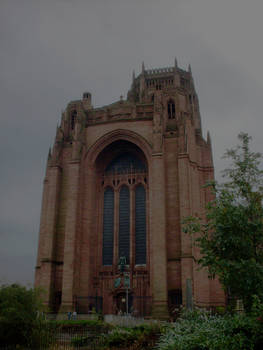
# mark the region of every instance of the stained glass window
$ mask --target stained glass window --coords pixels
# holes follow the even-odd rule
[[[130,252],[130,194],[128,186],[123,185],[120,190],[119,205],[119,257],[124,256],[126,257],[127,264],[129,264]]]
[[[138,185],[135,190],[135,264],[146,264],[146,196],[145,189],[143,185]]]
[[[103,223],[103,265],[112,265],[113,261],[113,244],[114,238],[113,240],[114,234],[114,192],[112,188],[108,187],[107,187],[104,192],[104,200]]]

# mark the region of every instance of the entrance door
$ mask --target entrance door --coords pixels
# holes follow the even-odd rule
[[[120,314],[125,314],[127,309],[127,296],[126,292],[122,292],[117,295],[116,299],[117,313]],[[133,305],[133,298],[130,292],[128,295],[128,313],[131,313],[132,303]]]

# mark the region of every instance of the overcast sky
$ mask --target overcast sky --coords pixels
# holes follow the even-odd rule
[[[84,91],[91,91],[94,107],[114,102],[122,93],[125,97],[130,86],[133,68],[138,75],[144,60],[146,69],[173,66],[176,55],[180,67],[184,69],[191,65],[200,104],[204,136],[210,129],[217,178],[225,164],[221,157],[226,148],[236,145],[239,131],[248,132],[253,138],[253,149],[263,152],[263,121],[262,114],[263,92],[263,0],[59,0],[0,0],[0,114],[1,118],[0,139],[1,172],[0,177],[1,209],[0,214],[0,283],[8,283],[17,281],[24,284],[32,283],[36,258],[43,179],[48,151],[53,142],[56,126],[60,119],[61,112],[70,100],[79,99]]]

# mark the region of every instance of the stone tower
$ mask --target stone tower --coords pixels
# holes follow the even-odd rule
[[[75,309],[80,313],[87,313],[94,307],[106,314],[128,311],[138,315],[151,315],[155,317],[165,317],[179,304],[197,305],[207,307],[224,304],[224,295],[217,280],[210,280],[204,270],[198,270],[194,258],[200,253],[192,244],[190,237],[182,232],[181,224],[183,217],[193,214],[203,215],[205,204],[211,199],[211,195],[203,185],[214,177],[214,172],[210,136],[205,140],[202,135],[198,98],[195,89],[190,65],[188,71],[178,68],[176,59],[173,67],[146,70],[143,63],[141,73],[136,77],[133,73],[133,81],[126,100],[122,99],[112,104],[98,108],[92,108],[91,93],[85,92],[82,99],[70,102],[62,114],[61,123],[57,130],[53,148],[49,152],[44,183],[35,284],[47,290],[46,303],[55,312],[66,312]]]

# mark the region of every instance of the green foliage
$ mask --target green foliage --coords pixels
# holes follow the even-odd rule
[[[82,337],[77,337],[72,339],[72,343],[75,347],[94,346],[94,342],[96,345],[96,349],[125,349],[131,347],[135,350],[138,349],[152,349],[160,333],[166,329],[159,324],[152,324],[148,325],[143,325],[131,328],[114,326],[109,332],[100,334],[96,339],[92,334],[88,336]]]
[[[256,318],[257,318],[257,320],[263,324],[263,303],[258,296],[254,295],[253,297],[253,301],[251,310],[250,315]]]
[[[112,331],[106,336],[105,337],[105,345],[107,345],[110,347],[116,346],[121,347],[127,346],[129,344],[133,343],[138,337],[140,333],[141,332],[135,329],[127,329],[117,328]]]
[[[96,337],[95,339],[93,335],[89,335],[91,336],[79,336],[75,337],[71,340],[71,344],[75,347],[77,348],[86,346],[85,347],[89,346],[94,348],[94,342],[96,345]]]
[[[26,287],[15,284],[10,285],[4,285],[0,287],[0,345],[15,345],[30,346],[38,349],[40,338],[44,341],[44,334],[46,330],[41,319],[40,314],[41,310],[43,309],[41,299],[41,294],[39,290],[33,289],[27,289]],[[47,336],[45,341],[51,336]]]
[[[253,295],[257,295],[263,301],[263,210],[262,206],[263,190],[262,184],[263,178],[263,171],[259,168],[261,155],[250,151],[249,144],[251,138],[246,134],[242,133],[238,135],[241,144],[225,153],[225,157],[232,160],[231,167],[223,172],[227,182],[220,184],[214,182],[207,185],[214,194],[214,199],[208,205],[206,211],[206,220],[198,217],[189,217],[184,220],[184,231],[193,235],[196,244],[200,249],[202,256],[198,261],[201,266],[207,268],[211,277],[218,276],[226,292],[235,299],[242,299],[246,310],[250,311],[253,301]]]
[[[177,322],[171,325],[167,332],[162,335],[158,343],[157,350],[223,350],[227,349],[236,350],[249,350],[247,349],[260,350],[263,346],[263,328],[259,321],[255,318],[244,315],[237,315],[214,316],[204,311],[194,311],[192,312],[185,312],[177,321]]]

